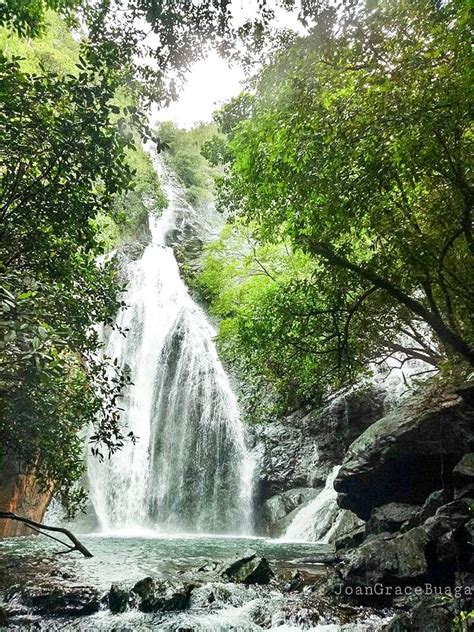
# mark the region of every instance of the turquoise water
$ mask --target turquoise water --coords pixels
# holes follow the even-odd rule
[[[310,560],[332,553],[329,545],[313,543],[290,543],[260,538],[201,536],[158,537],[149,534],[138,537],[91,535],[81,536],[81,540],[95,556],[89,560],[76,553],[58,556],[53,554],[61,549],[60,545],[43,537],[19,538],[2,541],[0,545],[0,589],[15,583],[34,585],[39,582],[55,582],[96,587],[105,593],[113,582],[123,582],[130,585],[147,576],[158,578],[206,579],[201,586],[193,591],[190,608],[182,612],[148,614],[132,611],[114,616],[106,609],[94,615],[72,619],[33,616],[17,617],[10,629],[22,630],[97,630],[112,632],[159,630],[174,632],[252,632],[260,630],[312,630],[330,632],[345,630],[353,632],[380,630],[382,619],[360,611],[360,622],[345,623],[327,603],[315,610],[314,599],[311,593],[284,592],[280,585],[260,586],[246,586],[216,581],[216,575],[207,579],[195,571],[210,561],[223,561],[243,553],[250,548],[265,556],[278,574],[287,574],[298,568],[319,575],[324,574],[324,566]]]

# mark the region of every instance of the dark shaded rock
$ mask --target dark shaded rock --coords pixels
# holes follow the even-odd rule
[[[423,579],[426,575],[428,568],[426,553],[429,537],[422,528],[418,527],[392,538],[380,535],[354,549],[347,551],[342,557],[342,562],[338,567],[345,584],[353,586],[373,586],[377,583],[389,584],[394,583],[410,583]]]
[[[352,549],[360,545],[364,541],[365,537],[365,524],[356,528],[342,536],[337,539],[335,543],[336,552],[337,551]]]
[[[420,507],[416,505],[410,505],[403,503],[397,503],[393,502],[383,506],[374,508],[368,521],[366,527],[366,534],[376,534],[384,532],[392,532],[396,531],[406,522],[411,520],[419,512]]]
[[[194,588],[194,584],[187,584],[178,582],[160,581],[147,577],[135,584],[131,591],[132,597],[136,599],[139,610],[146,612],[150,612],[180,610],[186,609],[189,605],[191,594]]]
[[[128,587],[117,583],[112,584],[112,585],[108,595],[108,605],[111,612],[116,613],[121,613],[126,611],[129,603],[129,591]]]
[[[370,426],[350,447],[334,485],[339,494],[338,501],[340,506],[351,510],[364,519],[368,519],[374,507],[393,502],[412,504],[421,504],[431,492],[442,487],[444,482],[449,486],[451,473],[469,445],[474,444],[474,430],[472,426],[473,410],[456,391],[439,392],[432,390],[416,394],[403,405]]]
[[[469,453],[464,455],[460,462],[454,467],[453,474],[455,493],[455,498],[474,497],[474,453]]]
[[[8,623],[8,614],[6,610],[2,607],[0,605],[0,627],[6,627]]]
[[[299,570],[295,570],[292,574],[290,580],[286,582],[283,586],[283,590],[286,592],[292,592],[301,591],[304,585],[304,580],[303,576]]]
[[[44,614],[56,616],[82,616],[92,614],[96,612],[100,609],[100,596],[99,591],[93,588],[84,586],[55,586],[42,585],[33,587],[27,587],[22,590],[20,597],[23,604],[30,608],[33,614]]]
[[[424,503],[416,514],[410,518],[407,524],[403,526],[402,530],[408,530],[425,522],[430,517],[434,515],[439,508],[447,502],[446,493],[442,490],[436,490],[430,494]]]
[[[260,556],[254,551],[250,549],[244,553],[243,557],[239,557],[233,561],[224,565],[220,572],[221,577],[224,577],[229,580],[234,582],[248,584],[268,584],[274,576],[274,574],[266,558]]]
[[[382,628],[383,632],[451,632],[455,615],[455,611],[453,603],[441,597],[424,596],[418,602],[408,613],[403,613],[398,615],[389,623]]]

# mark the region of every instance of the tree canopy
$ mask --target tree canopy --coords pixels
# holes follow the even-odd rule
[[[311,263],[291,278],[268,278],[264,302],[260,296],[246,311],[236,308],[240,328],[232,339],[238,350],[281,379],[290,353],[298,357],[300,367],[291,378],[306,386],[312,381],[315,389],[353,379],[371,363],[387,357],[418,358],[435,367],[462,362],[472,366],[474,355],[470,308],[472,304],[472,130],[470,92],[470,17],[467,4],[461,1],[408,3],[402,0],[360,4],[355,13],[331,14],[314,26],[310,33],[279,51],[257,77],[252,95],[242,95],[216,116],[228,138],[223,156],[228,160],[227,176],[219,183],[220,206],[246,225],[258,243],[279,245],[305,254]]]

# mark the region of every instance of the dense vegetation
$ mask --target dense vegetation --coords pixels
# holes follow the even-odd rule
[[[251,375],[260,375],[275,386],[290,406],[296,394],[300,401],[356,379],[372,362],[395,356],[401,365],[408,359],[420,359],[434,369],[467,371],[474,361],[474,336],[469,314],[472,303],[472,132],[470,96],[470,15],[467,4],[460,0],[441,3],[386,1],[359,7],[340,16],[329,11],[308,34],[282,47],[256,77],[252,91],[233,100],[215,116],[223,135],[206,148],[208,157],[227,161],[226,175],[219,183],[220,207],[233,217],[220,242],[210,247],[199,283],[215,312],[223,318],[219,337],[224,354]]]

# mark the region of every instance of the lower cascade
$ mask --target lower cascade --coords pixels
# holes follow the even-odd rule
[[[89,457],[88,474],[92,502],[102,531],[148,529],[169,532],[250,533],[252,526],[251,498],[253,465],[245,445],[245,437],[235,394],[218,356],[213,340],[215,332],[203,311],[193,300],[180,276],[178,265],[172,248],[166,245],[167,236],[177,227],[178,213],[186,205],[183,192],[166,171],[163,178],[169,205],[160,218],[150,216],[149,222],[152,238],[139,260],[127,264],[128,285],[124,300],[127,306],[117,315],[117,326],[129,330],[125,337],[116,328],[107,333],[105,353],[124,367],[130,367],[134,383],[128,388],[123,401],[122,421],[139,438],[135,444],[128,444],[102,464]]]
[[[286,530],[283,537],[284,540],[308,541],[316,541],[327,542],[337,522],[339,511],[336,501],[337,494],[334,488],[334,483],[341,466],[334,466],[327,478],[325,485],[321,492],[312,500],[307,503],[298,511]]]

